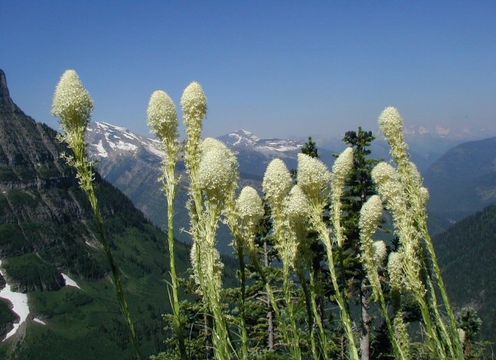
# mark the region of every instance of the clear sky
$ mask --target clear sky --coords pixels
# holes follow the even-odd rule
[[[243,127],[261,136],[323,135],[336,136],[359,125],[375,130],[377,116],[386,105],[398,106],[409,125],[486,128],[496,129],[496,1],[236,1],[64,1],[46,0],[26,1],[0,0],[0,67],[6,72],[13,98],[28,114],[53,126],[57,123],[50,115],[52,96],[56,83],[66,68],[76,69],[95,100],[94,119],[121,125],[143,134],[148,134],[145,115],[149,97],[154,89],[165,89],[178,104],[184,86],[193,80],[201,81],[209,100],[209,113],[205,126],[205,134],[217,136]]]

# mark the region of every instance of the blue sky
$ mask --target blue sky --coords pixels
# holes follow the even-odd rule
[[[341,136],[345,131],[360,125],[375,130],[377,117],[385,106],[396,105],[409,125],[485,128],[496,130],[496,1],[490,1],[127,1],[26,1],[0,0],[0,67],[6,72],[13,98],[26,112],[37,120],[56,126],[50,112],[53,91],[62,72],[68,68],[76,69],[94,98],[95,104],[94,120],[101,120],[124,126],[143,134],[148,134],[145,115],[149,97],[154,89],[164,89],[178,102],[185,86],[192,80],[201,81],[209,100],[209,114],[205,124],[205,135],[217,136],[242,127],[262,136]]]

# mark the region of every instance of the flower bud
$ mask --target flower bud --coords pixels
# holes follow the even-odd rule
[[[364,203],[362,207],[360,212],[359,225],[361,237],[366,238],[371,238],[375,232],[382,219],[383,211],[383,207],[381,199],[378,195],[373,195]]]
[[[185,89],[181,98],[181,103],[184,115],[186,128],[194,127],[193,128],[202,128],[202,122],[206,114],[207,110],[207,99],[201,86],[198,82],[192,82]]]
[[[335,161],[332,168],[333,176],[333,186],[342,186],[346,180],[353,168],[353,148],[348,147],[341,153]]]
[[[325,164],[320,160],[302,153],[298,154],[298,162],[297,181],[300,188],[308,196],[313,199],[320,199],[323,191],[325,191],[328,187],[331,176]]]
[[[399,252],[392,252],[389,254],[387,268],[390,280],[390,284],[392,289],[401,290],[404,284],[403,259],[403,253]]]
[[[214,139],[205,139],[202,145],[202,152],[199,166],[198,179],[200,186],[206,193],[211,201],[214,199],[223,202],[230,193],[236,187],[238,176],[238,165],[237,160],[233,153],[224,145],[221,142]]]
[[[393,107],[387,107],[381,114],[379,118],[379,125],[386,138],[386,139],[391,147],[391,154],[398,165],[407,161],[408,161],[408,147],[404,139],[403,126],[403,120],[398,110]]]
[[[236,201],[236,207],[237,213],[240,219],[244,223],[249,223],[258,224],[264,215],[264,210],[262,201],[257,192],[254,188],[249,186],[245,186],[241,191],[239,196]]]
[[[294,185],[290,192],[285,201],[286,206],[285,211],[289,218],[293,222],[304,223],[306,219],[309,215],[311,211],[310,205],[308,199],[304,193],[299,185]]]
[[[385,242],[381,240],[373,242],[374,252],[374,258],[375,262],[379,267],[383,264],[385,259],[387,255],[387,248]]]
[[[90,118],[93,107],[93,101],[89,93],[85,88],[75,70],[66,70],[62,76],[56,88],[52,106],[52,114],[55,116],[60,118],[62,127],[65,131],[70,132],[79,127],[86,127]]]
[[[282,160],[278,159],[274,159],[269,164],[265,172],[262,185],[266,196],[272,207],[281,205],[283,200],[290,190],[292,186],[292,181],[290,173]]]
[[[153,92],[150,99],[147,111],[148,117],[148,125],[156,136],[163,141],[174,142],[177,140],[178,136],[178,129],[177,131],[178,123],[177,114],[175,106],[168,94],[160,90],[158,90]]]

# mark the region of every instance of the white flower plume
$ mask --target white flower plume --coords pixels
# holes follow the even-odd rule
[[[233,153],[224,145],[218,140],[206,138],[202,145],[202,152],[199,167],[198,179],[201,187],[207,194],[211,200],[216,199],[221,202],[229,195],[236,186],[238,177],[238,165],[237,160]]]
[[[373,245],[374,251],[375,263],[380,266],[383,264],[385,259],[386,259],[387,253],[387,248],[385,242],[382,240],[377,240],[379,241],[374,241]]]
[[[299,185],[294,185],[290,192],[285,201],[285,212],[289,218],[293,222],[304,223],[309,216],[312,210],[309,202],[307,197],[304,193]]]
[[[187,86],[182,95],[181,99],[181,103],[183,111],[185,115],[185,124],[188,128],[192,126],[201,128],[201,123],[206,114],[207,110],[207,99],[205,94],[201,86],[198,82],[192,82]]]
[[[335,161],[332,168],[333,176],[333,186],[339,186],[344,183],[346,179],[349,175],[353,168],[353,148],[348,147],[341,153]]]
[[[328,188],[331,175],[325,164],[320,160],[301,153],[298,156],[298,161],[297,180],[298,184],[306,195],[313,199],[317,200],[321,198],[323,192]]]
[[[84,86],[75,70],[66,70],[62,76],[56,88],[52,106],[52,114],[61,119],[61,124],[65,131],[70,131],[77,127],[86,127],[91,115],[93,108],[93,101],[89,93]]]
[[[403,120],[398,110],[394,107],[386,107],[381,114],[379,118],[379,125],[386,138],[386,139],[391,147],[391,153],[397,164],[405,163],[408,159],[408,146],[405,141],[403,130]]]
[[[153,132],[159,139],[171,142],[176,140],[178,137],[178,121],[176,108],[172,100],[167,93],[161,90],[158,90],[153,92],[150,99],[147,111],[148,117],[148,122],[149,126]]]
[[[271,204],[271,206],[276,206],[281,205],[284,198],[289,192],[292,186],[292,181],[290,173],[285,164],[282,160],[278,159],[273,159],[269,164],[265,172],[263,180],[263,189],[267,198]]]
[[[373,195],[366,201],[362,207],[360,212],[359,225],[361,236],[363,238],[371,238],[376,231],[379,224],[382,219],[383,211],[383,207],[381,199],[378,195]]]
[[[250,186],[245,186],[241,191],[239,196],[236,201],[236,207],[237,213],[240,219],[244,223],[257,223],[261,220],[264,215],[264,210],[262,201],[256,190]]]

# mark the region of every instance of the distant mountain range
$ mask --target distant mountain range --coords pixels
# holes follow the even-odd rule
[[[126,194],[133,202],[153,223],[164,229],[166,228],[166,200],[159,179],[161,175],[161,163],[165,155],[156,140],[138,135],[124,128],[106,123],[94,122],[90,127],[87,134],[90,156],[97,161],[99,171],[105,179],[113,184]],[[250,185],[260,188],[261,180],[268,164],[271,160],[277,157],[284,159],[290,168],[296,168],[296,159],[303,143],[292,140],[276,139],[260,139],[246,130],[240,130],[218,138],[237,154],[240,167],[241,186]],[[187,199],[187,177],[184,173],[184,165],[181,160],[178,165],[178,172],[184,175],[177,198],[175,220],[178,229],[189,229],[189,216],[185,207]],[[221,227],[220,234],[220,251],[225,254],[233,254],[230,245],[230,235],[225,227]],[[175,234],[181,241],[190,242],[190,237],[184,232],[179,231]]]
[[[434,240],[436,251],[443,269],[444,278],[451,298],[458,309],[464,306],[471,305],[477,310],[483,321],[482,326],[482,332],[485,339],[496,341],[496,262],[494,261],[496,252],[496,204],[460,221],[445,232],[436,236]]]
[[[496,202],[496,137],[463,143],[451,149],[430,166],[425,173],[425,182],[431,193],[430,210],[440,216],[452,222],[457,221]]]

